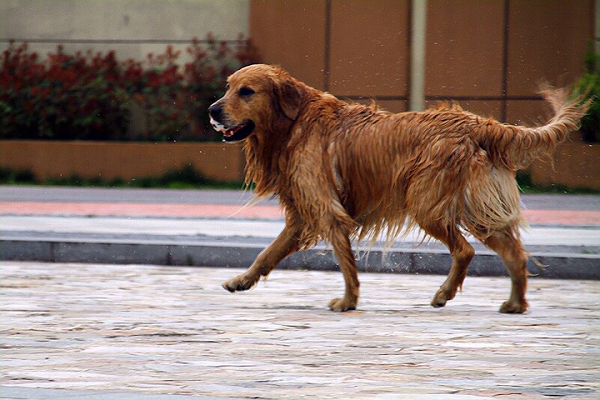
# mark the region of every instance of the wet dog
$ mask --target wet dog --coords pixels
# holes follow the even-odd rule
[[[513,284],[509,299],[499,309],[505,313],[521,313],[527,310],[527,254],[519,237],[519,228],[524,222],[519,206],[520,198],[515,176],[517,169],[527,166],[533,159],[548,154],[576,128],[589,105],[569,99],[565,90],[546,90],[543,95],[553,108],[555,115],[546,125],[532,128],[508,125],[464,111],[458,105],[444,105],[421,112],[388,113],[373,106],[349,104],[300,82],[278,67],[258,64],[243,68],[229,77],[227,93],[209,108],[212,126],[222,133],[225,142],[243,141],[247,161],[246,182],[255,184],[257,196],[277,196],[285,210],[285,229],[256,259],[247,271],[222,284],[230,292],[248,290],[263,276],[267,276],[283,259],[296,251],[310,247],[322,240],[332,245],[345,281],[345,294],[329,303],[331,311],[355,310],[359,296],[359,282],[351,240],[377,237],[385,233],[390,241],[405,230],[418,227],[427,235],[444,243],[450,251],[453,261],[447,278],[433,297],[432,306],[443,307],[461,288],[475,251],[463,235],[468,232],[502,257]]]

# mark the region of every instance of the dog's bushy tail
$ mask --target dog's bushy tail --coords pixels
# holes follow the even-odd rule
[[[491,120],[484,126],[477,130],[476,135],[480,146],[487,151],[493,164],[513,171],[518,169],[527,167],[534,159],[543,157],[551,153],[559,143],[565,140],[569,133],[578,129],[582,118],[588,110],[591,100],[583,102],[583,96],[571,98],[567,89],[558,89],[546,88],[540,92],[545,100],[549,102],[553,109],[555,115],[546,125],[532,128],[502,124]]]

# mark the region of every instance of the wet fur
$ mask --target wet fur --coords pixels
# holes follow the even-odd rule
[[[444,243],[450,250],[453,261],[448,277],[435,295],[431,304],[436,307],[444,306],[462,286],[474,249],[463,237],[467,231],[502,257],[512,280],[511,295],[499,311],[519,313],[526,311],[527,255],[519,237],[519,228],[524,222],[519,206],[520,199],[514,173],[536,158],[548,154],[576,128],[588,105],[569,100],[565,90],[546,90],[543,95],[553,108],[555,115],[545,126],[530,128],[508,125],[464,111],[457,105],[444,105],[421,112],[389,113],[370,106],[346,103],[331,95],[312,88],[293,78],[280,68],[266,65],[253,65],[234,73],[229,79],[229,88],[226,95],[215,104],[224,110],[218,122],[230,127],[251,119],[256,127],[244,143],[247,162],[246,182],[255,184],[257,196],[277,196],[285,210],[286,226],[278,238],[259,255],[248,271],[224,283],[225,289],[233,291],[250,289],[262,276],[267,276],[283,258],[298,250],[310,247],[322,240],[332,244],[345,280],[345,296],[331,300],[331,310],[344,311],[356,308],[359,295],[359,284],[351,239],[376,238],[384,232],[390,241],[411,227],[420,227],[427,235]],[[253,89],[252,96],[238,96],[241,87]]]

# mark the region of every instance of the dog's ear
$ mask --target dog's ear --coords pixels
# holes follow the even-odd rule
[[[276,94],[279,105],[286,117],[293,121],[296,119],[300,110],[302,95],[297,85],[293,81],[285,80],[279,83],[276,87]]]

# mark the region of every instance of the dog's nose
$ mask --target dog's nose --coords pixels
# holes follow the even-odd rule
[[[218,121],[221,116],[223,111],[221,105],[217,103],[213,103],[208,109],[208,112],[211,118]]]

